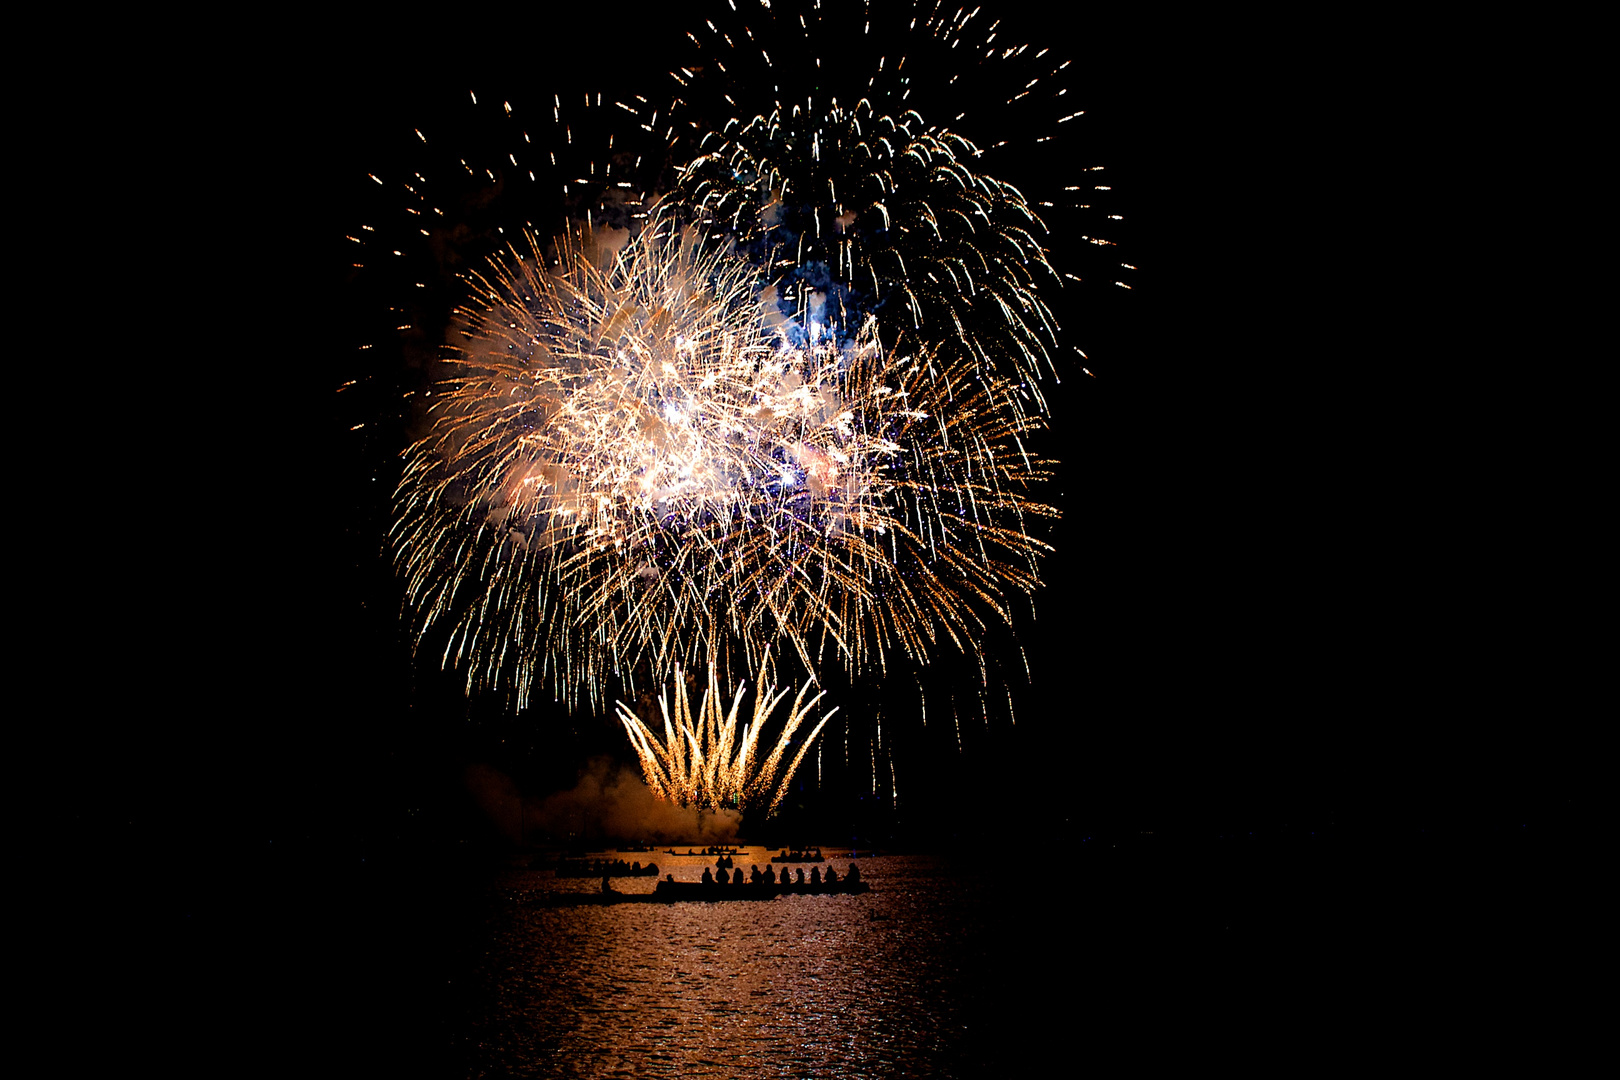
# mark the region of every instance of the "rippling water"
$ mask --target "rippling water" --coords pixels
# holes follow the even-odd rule
[[[558,906],[558,900],[595,892],[600,882],[471,862],[399,863],[386,870],[286,876],[247,925],[253,945],[239,954],[227,944],[240,929],[235,895],[206,906],[219,920],[190,926],[181,944],[195,952],[196,990],[222,1015],[221,1034],[243,1019],[262,1030],[253,1040],[230,1039],[211,1062],[220,1076],[280,1057],[285,1075],[472,1077],[985,1077],[1077,1075],[1080,1071],[1271,1063],[1290,1074],[1359,1052],[1444,1033],[1436,1003],[1469,1000],[1496,1033],[1518,1023],[1530,998],[1556,1000],[1560,982],[1544,959],[1587,954],[1590,917],[1569,917],[1569,897],[1599,893],[1572,885],[1566,848],[1438,852],[1427,846],[1322,849],[1296,844],[1259,847],[1095,849],[1066,845],[995,853],[860,859],[870,892],[857,896],[781,896],[769,901]],[[174,964],[175,941],[129,928],[152,948],[148,961],[131,969],[142,981]],[[172,1009],[155,1031],[193,1047],[211,1027]],[[697,880],[708,859],[651,856],[680,880]],[[652,878],[621,879],[622,892],[652,891]],[[765,863],[759,848],[738,861]]]
[[[487,907],[487,947],[462,973],[455,997],[463,1011],[455,1021],[465,1075],[628,1076],[979,1076],[970,1066],[983,1042],[984,1000],[999,989],[981,983],[994,942],[988,932],[984,880],[953,873],[944,861],[925,857],[884,857],[859,861],[871,891],[861,895],[782,896],[767,902],[625,904],[597,907],[542,906],[556,893],[593,891],[600,883],[555,878],[548,872],[512,871],[500,876]],[[652,855],[662,871],[696,881],[709,859]],[[614,883],[623,891],[651,891],[652,879],[621,878]],[[739,866],[768,862],[769,854],[757,849],[736,859]]]

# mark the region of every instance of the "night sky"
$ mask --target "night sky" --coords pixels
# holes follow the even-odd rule
[[[1120,940],[1157,943],[1149,967],[1180,978],[1192,933],[1168,927],[1183,901],[1249,936],[1201,943],[1202,1001],[1221,1001],[1226,971],[1256,970],[1255,955],[1304,957],[1270,992],[1321,991],[1314,957],[1375,955],[1420,1032],[1432,1003],[1471,998],[1523,1034],[1518,1002],[1535,992],[1564,1014],[1563,958],[1592,954],[1599,724],[1584,685],[1601,666],[1601,638],[1572,632],[1564,608],[1590,609],[1591,582],[1565,565],[1561,495],[1523,450],[1537,407],[1482,389],[1446,299],[1455,238],[1505,212],[1437,176],[1457,101],[1412,102],[1378,49],[1353,65],[1322,62],[1337,31],[1089,11],[1058,27],[1013,4],[1007,33],[1073,56],[1067,99],[1087,113],[1063,132],[1077,162],[1105,164],[1118,260],[1137,266],[1126,292],[1099,275],[1055,297],[1068,364],[1053,394],[1047,450],[1063,464],[1047,496],[1061,508],[1035,609],[1014,627],[1034,675],[988,723],[963,710],[959,746],[946,704],[958,672],[943,655],[922,730],[913,687],[826,680],[845,713],[881,712],[900,799],[866,790],[865,762],[796,802],[767,840],[960,853],[994,874],[1113,890]],[[465,113],[466,93],[543,114],[554,90],[667,91],[668,50],[688,26],[684,5],[618,4],[510,17],[479,8],[396,25],[331,21],[268,28],[254,64],[223,47],[203,71],[157,74],[144,93],[89,98],[71,124],[106,115],[120,132],[74,203],[109,207],[87,244],[123,243],[115,272],[145,279],[116,339],[146,348],[111,432],[139,429],[97,463],[141,474],[111,533],[68,572],[91,581],[92,611],[64,628],[73,658],[55,690],[79,703],[54,733],[39,812],[55,841],[62,912],[76,927],[63,980],[113,964],[112,1001],[160,1001],[165,1021],[129,1035],[240,1059],[232,1031],[273,1020],[263,1045],[302,1055],[312,1016],[336,1030],[365,1017],[410,1054],[420,955],[462,949],[464,891],[511,849],[468,791],[469,768],[501,772],[531,799],[570,788],[593,760],[635,765],[618,722],[542,702],[517,716],[500,695],[464,696],[457,676],[413,660],[384,534],[409,416],[378,423],[420,353],[385,334],[394,285],[353,269],[348,235],[380,205],[370,174],[413,168],[412,129]],[[1233,1010],[1218,1017],[1246,1047],[1270,1021]],[[1036,938],[1047,929],[1011,900],[1002,914]],[[1021,859],[1026,851],[1068,853],[1061,869]],[[154,972],[184,985],[178,996],[153,998]],[[1076,236],[1057,229],[1047,245],[1073,253]],[[1066,1031],[1061,998],[1041,1016]],[[78,275],[110,293],[100,264]],[[1513,281],[1542,273],[1519,254]],[[1151,1039],[1169,1014],[1141,1014]],[[502,150],[473,129],[473,153]],[[990,645],[1010,665],[1006,632]]]
[[[1092,379],[1073,355],[1053,398],[1051,450],[1064,464],[1050,497],[1063,508],[1034,623],[1018,627],[1035,676],[1018,694],[1017,723],[963,717],[962,751],[945,720],[918,731],[886,700],[901,803],[859,799],[853,787],[817,803],[807,823],[920,849],[1001,833],[1140,844],[1145,834],[1197,847],[1251,834],[1284,845],[1325,834],[1373,845],[1439,834],[1481,842],[1528,828],[1568,831],[1588,797],[1571,770],[1567,703],[1500,658],[1473,559],[1450,515],[1473,512],[1432,461],[1388,370],[1360,353],[1373,275],[1394,276],[1391,259],[1366,250],[1374,213],[1352,208],[1350,194],[1374,185],[1365,158],[1321,131],[1346,116],[1342,97],[1309,84],[1290,94],[1300,63],[1227,63],[1196,32],[1104,17],[1052,34],[1049,43],[1076,56],[1068,97],[1087,113],[1065,136],[1078,159],[1107,164],[1119,257],[1138,267],[1128,294],[1097,279],[1056,299],[1068,344],[1086,349]],[[662,57],[683,16],[636,8],[635,17],[551,16],[476,27],[342,28],[313,36],[244,88],[232,136],[210,121],[200,145],[223,139],[234,168],[204,170],[190,182],[227,186],[207,200],[230,221],[200,274],[239,283],[243,311],[222,316],[245,340],[209,348],[206,362],[231,404],[208,413],[229,451],[195,444],[220,511],[193,511],[206,530],[188,646],[207,660],[152,659],[176,714],[156,730],[110,732],[102,786],[123,809],[113,842],[132,852],[218,844],[325,865],[405,856],[446,843],[494,843],[464,790],[464,767],[488,763],[536,795],[567,787],[591,757],[630,759],[617,723],[543,704],[515,717],[504,700],[464,698],[455,678],[412,662],[382,541],[400,431],[350,432],[356,405],[334,391],[347,380],[392,374],[355,347],[376,337],[382,288],[350,273],[344,237],[375,204],[367,172],[402,168],[410,129],[456,109],[469,89],[541,112],[554,89],[664,87]],[[1038,41],[1039,20],[1015,15],[1013,25]]]

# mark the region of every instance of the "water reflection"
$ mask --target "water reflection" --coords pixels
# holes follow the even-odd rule
[[[765,903],[622,904],[602,907],[550,907],[543,900],[554,891],[590,891],[600,884],[525,870],[504,874],[488,908],[487,948],[459,978],[465,1075],[534,1074],[553,1076],[963,1076],[972,1040],[972,1005],[985,989],[965,983],[986,943],[975,887],[948,873],[938,860],[919,857],[862,859],[861,870],[873,891],[859,896],[782,896]],[[694,882],[710,860],[658,855],[661,871]],[[650,879],[618,879],[614,885],[626,891],[652,891]],[[769,862],[769,853],[756,850],[736,859],[740,867]],[[842,875],[848,861],[833,860]]]

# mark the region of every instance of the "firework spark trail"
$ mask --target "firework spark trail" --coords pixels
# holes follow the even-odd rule
[[[1009,40],[999,19],[930,2],[884,6],[876,14],[866,0],[820,0],[812,6],[734,0],[686,35],[698,50],[690,64],[671,72],[680,89],[662,113],[676,118],[667,133],[675,150],[676,196],[693,217],[729,232],[762,273],[781,284],[784,304],[852,333],[869,316],[878,316],[886,340],[899,344],[901,331],[936,348],[948,342],[966,353],[977,368],[1007,375],[1015,408],[1047,412],[1043,378],[1062,378],[1055,357],[1059,326],[1044,294],[1078,275],[1056,270],[1043,246],[1048,233],[1040,208],[1059,205],[1050,199],[1033,201],[982,162],[1000,148],[1051,143],[1081,114],[1068,100],[1064,72],[1070,65],[1045,48]],[[1088,210],[1089,189],[1069,183],[1058,202]],[[643,99],[620,106],[631,113],[653,115],[659,111]],[[1045,181],[1076,166],[1068,156],[1054,160]],[[976,130],[990,143],[975,143],[965,131]]]
[[[1000,146],[1041,143],[1075,128],[1058,56],[1011,41],[990,16],[928,3],[882,7],[830,0],[808,6],[741,0],[688,35],[704,57],[676,70],[677,100],[547,94],[543,117],[497,99],[477,129],[513,145],[502,155],[448,159],[406,180],[408,236],[471,294],[458,310],[445,365],[453,377],[431,388],[430,432],[408,450],[390,537],[420,646],[465,672],[467,690],[510,684],[522,709],[542,687],[599,709],[611,681],[666,680],[677,664],[730,678],[790,652],[811,672],[837,662],[852,676],[966,651],[986,682],[985,633],[1033,589],[1044,544],[1027,530],[1028,518],[1056,515],[1032,495],[1052,466],[1028,449],[1047,407],[1040,379],[1061,374],[1048,288],[1069,275],[1045,247],[1047,201],[1024,195],[995,164]],[[565,234],[547,244],[508,209],[460,224],[504,191],[540,191],[561,187]],[[368,226],[351,237],[368,260],[417,273],[429,262]],[[1102,187],[1062,183],[1075,161],[1067,152],[1041,180],[1085,200]],[[469,273],[499,232],[507,247]],[[412,144],[437,145],[438,128],[425,127]],[[674,176],[660,209],[652,193]]]
[[[849,325],[848,308],[898,311],[896,323],[929,342],[953,340],[983,367],[1004,359],[1028,382],[1027,392],[1044,408],[1035,379],[1052,367],[1056,320],[1038,292],[1037,270],[1057,281],[1039,239],[1046,228],[1015,187],[973,172],[966,163],[976,148],[958,135],[927,130],[914,112],[900,119],[874,115],[864,99],[853,112],[789,118],[777,111],[705,141],[705,153],[682,170],[682,190],[697,215],[734,231],[766,267],[789,261],[811,272],[800,275],[796,298],[802,305],[833,294],[837,321]],[[781,159],[811,141],[826,148],[829,170]],[[798,185],[831,194],[841,187],[845,196],[784,210],[784,204],[817,195],[794,195]]]
[[[1025,517],[1056,515],[1028,493],[1050,464],[1027,453],[1023,436],[1040,424],[1009,407],[1010,386],[961,359],[886,352],[870,329],[852,344],[783,320],[761,296],[754,268],[723,245],[659,217],[619,250],[587,230],[562,237],[551,256],[533,236],[470,277],[476,295],[461,309],[453,377],[437,397],[433,432],[410,449],[398,496],[393,545],[423,632],[441,623],[450,628],[443,660],[466,665],[468,688],[512,678],[522,704],[545,682],[575,705],[582,689],[595,704],[611,673],[643,664],[660,683],[678,663],[727,670],[757,667],[786,646],[811,670],[832,659],[851,672],[884,665],[897,650],[925,664],[943,641],[970,652],[990,617],[1007,620],[1006,594],[1037,588],[1036,558],[1047,546],[1024,530]]]
[[[685,806],[713,809],[764,804],[767,815],[776,810],[809,749],[838,708],[826,712],[783,772],[782,762],[799,728],[825,694],[820,692],[805,702],[811,683],[799,690],[784,727],[762,765],[757,760],[763,729],[776,708],[790,691],[758,688],[751,720],[738,731],[739,714],[747,684],[740,684],[728,712],[713,669],[695,718],[679,667],[675,672],[675,712],[672,719],[667,692],[660,691],[659,706],[664,722],[662,740],[622,701],[616,703],[619,717],[641,761],[646,782],[658,796]]]

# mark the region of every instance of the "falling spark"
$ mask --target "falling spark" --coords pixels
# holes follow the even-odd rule
[[[972,652],[989,619],[1008,621],[1007,594],[1038,588],[1037,559],[1049,547],[1025,531],[1025,518],[1057,515],[1030,495],[1051,464],[1024,452],[1025,436],[1042,422],[1013,412],[1006,382],[933,352],[909,356],[883,349],[870,322],[856,342],[834,341],[762,302],[753,267],[719,242],[658,216],[614,253],[608,236],[581,229],[559,238],[551,255],[532,234],[468,278],[474,295],[460,309],[450,377],[432,400],[433,431],[410,448],[396,499],[393,545],[420,636],[441,623],[450,630],[441,661],[466,665],[468,689],[512,679],[522,707],[544,681],[574,703],[581,688],[595,701],[612,673],[629,667],[662,682],[677,664],[733,671],[788,647],[812,671],[833,660],[852,672],[883,668],[894,652],[926,664],[943,646]]]
[[[931,663],[947,650],[978,657],[989,624],[1010,620],[1010,598],[1039,587],[1038,560],[1048,549],[1025,524],[1057,513],[1035,495],[1053,464],[1027,451],[1029,434],[1045,425],[1044,378],[1064,375],[1048,288],[1062,286],[1043,215],[1053,201],[1026,197],[996,164],[998,146],[1073,137],[1084,111],[1059,83],[1070,63],[1007,40],[967,15],[916,5],[904,54],[895,65],[845,48],[825,73],[818,59],[839,18],[775,13],[767,3],[753,30],[719,12],[689,36],[708,56],[674,65],[681,91],[657,104],[638,94],[609,113],[665,142],[621,149],[619,177],[633,149],[672,166],[674,190],[637,195],[608,168],[531,146],[490,158],[498,171],[549,161],[577,222],[553,239],[507,220],[502,252],[462,276],[467,287],[426,419],[432,428],[408,450],[389,536],[418,647],[465,673],[467,690],[510,684],[522,709],[543,686],[569,703],[606,704],[610,683],[665,682],[682,667],[729,680],[790,652],[808,670],[887,675],[891,662]],[[594,129],[554,96],[554,144],[586,144]],[[1087,209],[1073,184],[1053,213]],[[1006,108],[1029,114],[1015,127],[995,122]],[[499,180],[475,158],[466,176]],[[605,187],[616,201],[612,215],[596,199]]]
[[[619,717],[640,760],[647,784],[660,798],[703,809],[764,806],[766,814],[774,812],[789,789],[793,776],[837,707],[826,712],[785,767],[783,763],[796,733],[824,695],[824,691],[805,701],[812,684],[808,682],[798,692],[781,733],[761,761],[762,735],[772,713],[791,690],[757,688],[751,721],[738,728],[746,684],[739,685],[728,711],[713,669],[709,670],[709,684],[694,715],[680,668],[674,674],[674,712],[672,716],[668,691],[661,691],[658,701],[664,729],[661,738],[622,701],[616,703]]]
[[[676,195],[694,216],[736,237],[739,252],[782,277],[784,292],[798,288],[825,292],[834,322],[857,328],[866,314],[878,314],[885,337],[898,341],[900,331],[967,353],[978,370],[996,370],[1019,387],[1014,407],[1047,411],[1043,380],[1062,378],[1056,364],[1057,323],[1044,292],[1061,284],[1045,246],[1049,228],[1037,212],[1052,200],[1032,200],[977,161],[1009,140],[988,142],[1007,127],[995,114],[997,100],[1047,128],[1036,140],[1043,143],[1074,130],[1085,111],[1057,103],[1068,91],[1059,84],[1069,63],[1017,42],[985,53],[1002,23],[974,24],[984,37],[975,57],[955,49],[976,13],[921,7],[897,10],[885,20],[907,47],[897,65],[863,44],[852,45],[842,27],[862,18],[870,32],[870,11],[833,3],[823,17],[807,22],[799,12],[757,12],[746,37],[755,49],[737,51],[722,11],[689,37],[708,58],[725,56],[735,66],[721,79],[699,77],[683,84],[674,106],[701,118],[678,174]],[[828,79],[809,60],[830,45],[841,50],[840,70]],[[978,144],[958,126],[971,115],[986,141]],[[911,103],[912,79],[927,90]]]

